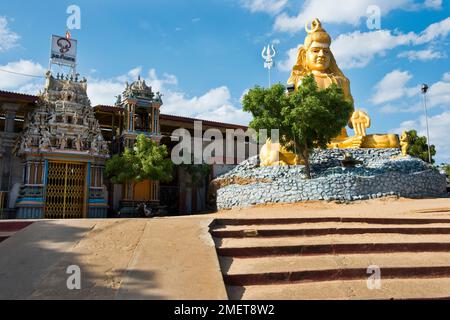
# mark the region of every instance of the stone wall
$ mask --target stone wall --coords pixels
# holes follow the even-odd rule
[[[229,184],[225,183],[216,192],[218,210],[236,207],[242,207],[267,203],[291,203],[310,200],[322,200],[351,201],[376,198],[392,195],[404,197],[439,197],[446,196],[446,179],[435,169],[419,159],[401,156],[400,149],[363,149],[341,150],[317,150],[311,155],[312,173],[313,180],[306,180],[303,166],[265,167],[259,167],[257,156],[242,163],[231,171],[217,178],[214,182],[218,185],[223,181],[240,181],[240,183]],[[354,168],[344,168],[340,165],[346,151],[351,152],[355,159],[363,162]]]

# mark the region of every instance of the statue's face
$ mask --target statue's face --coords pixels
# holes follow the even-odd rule
[[[329,48],[329,45],[325,43],[313,42],[309,48],[306,53],[306,63],[311,71],[317,71],[324,72],[329,68],[331,59],[331,52]]]

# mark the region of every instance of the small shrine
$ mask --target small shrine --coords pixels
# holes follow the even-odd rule
[[[130,84],[126,83],[126,87],[122,95],[117,97],[116,107],[122,108],[123,119],[124,127],[121,135],[122,149],[127,148],[132,148],[138,135],[143,134],[159,144],[162,138],[159,117],[162,104],[162,95],[158,92],[153,92],[151,87],[147,85],[144,79],[139,76],[137,81]],[[132,182],[124,183],[122,195],[122,206],[126,208],[133,208],[137,203],[148,202],[159,203],[159,181],[154,181],[146,180],[139,183]]]
[[[58,219],[63,218],[102,218],[107,216],[107,191],[103,181],[103,173],[105,161],[109,156],[109,147],[103,136],[87,95],[87,79],[78,80],[78,76],[66,76],[58,74],[55,78],[49,70],[46,75],[46,84],[43,92],[38,95],[37,107],[26,116],[23,133],[16,153],[24,159],[23,182],[19,196],[16,203],[18,219],[29,218],[37,219],[42,218]]]

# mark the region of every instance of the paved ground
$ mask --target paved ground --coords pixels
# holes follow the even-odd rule
[[[181,219],[160,219],[41,221],[35,223],[0,244],[0,299],[227,299],[226,293],[213,243],[207,231],[211,218],[188,217]],[[82,277],[81,290],[68,290],[66,283],[69,276],[66,272],[69,265],[79,265]]]
[[[214,242],[209,233],[209,226],[215,218],[237,219],[242,218],[269,218],[328,217],[332,216],[351,217],[450,218],[450,199],[409,200],[405,199],[380,199],[344,205],[320,202],[286,205],[263,206],[254,208],[226,211],[210,215],[153,219],[45,221],[38,221],[0,243],[0,299],[228,299],[227,290],[232,298],[273,298],[270,294],[257,286],[252,286],[233,288],[237,294],[225,286],[222,275],[224,263],[218,259]],[[330,298],[354,298],[381,297],[343,285],[342,281],[328,283],[328,287],[324,283],[296,284],[286,287],[275,285],[271,287],[271,292],[279,292],[278,298],[321,298],[324,288],[330,288]],[[278,270],[272,259],[262,258],[261,263],[252,266],[241,260],[228,263],[230,274],[244,271],[262,272],[276,268],[276,271],[289,271],[291,266],[298,266],[299,257],[289,258],[281,257],[279,261],[284,266]],[[423,265],[425,260],[432,261],[431,266],[450,265],[449,253],[424,253],[415,257],[418,266]],[[419,288],[416,293],[428,289],[439,296],[450,292],[443,289],[450,279],[428,281],[424,287],[418,279],[409,289]],[[69,275],[65,271],[69,265],[77,265],[81,268],[82,290],[68,290],[66,284]],[[322,257],[317,260],[302,260],[300,265],[306,270],[317,265],[317,261],[323,261],[323,268],[336,262],[328,257]],[[362,266],[372,261],[368,257],[342,256],[347,263]],[[419,235],[415,240],[450,242],[447,235]],[[393,280],[386,283],[386,290],[399,293],[405,280]],[[401,265],[402,256],[391,259],[386,255],[379,255],[377,261],[388,261],[394,266]],[[329,239],[322,237],[322,243],[328,242],[339,243],[343,239],[333,236]],[[236,239],[227,239],[222,243],[235,244]],[[395,238],[406,239],[409,237],[395,234]],[[285,238],[291,244],[297,241],[291,238]],[[267,244],[267,238],[256,241]],[[278,245],[284,239],[274,239]],[[314,223],[307,228],[318,228]],[[347,225],[358,228],[358,224]],[[230,231],[237,227],[229,226]],[[446,227],[438,224],[434,227]],[[331,226],[325,223],[322,227]]]

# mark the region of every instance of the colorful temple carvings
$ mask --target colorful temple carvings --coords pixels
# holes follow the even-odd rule
[[[126,147],[131,148],[134,144],[138,135],[143,134],[159,144],[162,138],[159,117],[162,104],[162,95],[158,92],[154,93],[144,80],[139,76],[137,81],[130,84],[126,83],[126,87],[122,95],[117,97],[116,107],[122,109],[124,127],[120,138],[123,143],[122,148]],[[136,203],[142,201],[159,203],[159,183],[156,181],[150,181],[146,180],[137,184],[130,181],[123,186],[123,191],[122,195],[124,210],[122,211],[127,211],[127,206],[131,212]]]
[[[87,95],[87,83],[85,79],[69,78],[58,74],[55,78],[49,71],[46,75],[46,84],[43,92],[39,94],[36,108],[25,117],[22,137],[16,154],[24,158],[23,184],[16,205],[18,209],[17,218],[68,218],[101,217],[106,216],[107,203],[106,190],[102,182],[104,164],[109,155],[109,147],[103,136]]]

